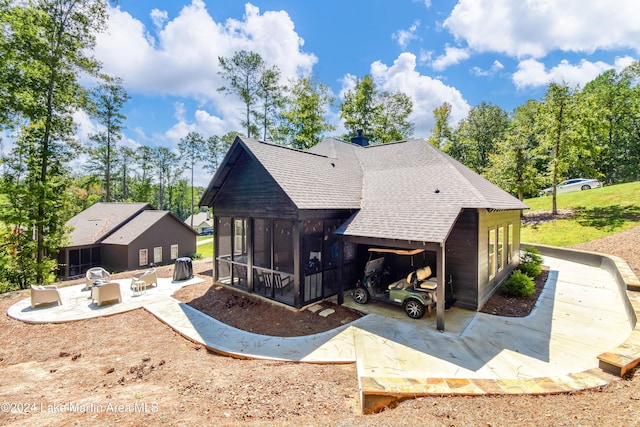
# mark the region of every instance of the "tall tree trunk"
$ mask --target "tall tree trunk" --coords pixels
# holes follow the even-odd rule
[[[560,149],[562,134],[563,113],[564,103],[564,99],[560,104],[560,108],[557,121],[557,127],[558,125],[557,133],[554,150],[553,170],[552,175],[553,186],[552,187],[552,215],[558,215],[557,206],[557,200],[558,166],[560,155]]]

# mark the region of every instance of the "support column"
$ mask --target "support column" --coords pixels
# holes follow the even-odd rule
[[[344,243],[342,238],[338,238],[337,242],[338,246],[338,272],[337,276],[338,286],[338,290],[337,301],[340,306],[344,303],[344,285],[343,278],[344,256]]]
[[[213,233],[213,263],[212,276],[213,282],[217,282],[219,280],[218,271],[218,264],[217,257],[219,253],[219,224],[218,217],[214,214],[213,219],[214,228]]]
[[[246,222],[246,230],[245,230],[247,242],[247,279],[248,290],[251,294],[254,292],[253,273],[253,261],[254,245],[253,228],[254,222],[253,217],[247,217]]]
[[[437,329],[443,333],[445,327],[444,324],[445,302],[446,296],[445,287],[447,281],[445,275],[445,245],[443,241],[438,249],[436,258],[437,280],[437,286],[436,295],[437,293],[436,311]]]

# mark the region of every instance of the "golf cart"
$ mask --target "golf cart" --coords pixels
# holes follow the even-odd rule
[[[418,258],[424,259],[424,250],[419,249],[413,250],[405,250],[381,248],[370,248],[369,260],[366,264],[363,279],[358,281],[352,295],[353,300],[360,304],[366,304],[372,299],[403,306],[407,315],[414,319],[419,319],[436,305],[437,278],[432,275],[431,267],[427,265],[418,267],[414,266],[414,257],[421,254]]]

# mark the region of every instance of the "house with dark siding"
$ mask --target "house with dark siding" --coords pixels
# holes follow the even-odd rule
[[[70,228],[69,245],[61,250],[57,258],[60,266],[59,276],[65,278],[83,276],[89,268],[100,266],[111,272],[139,269],[152,265],[172,264],[176,258],[190,255],[196,252],[196,232],[169,211],[156,210],[148,203],[96,203],[67,221],[66,226]]]
[[[364,138],[355,139],[359,144],[328,138],[306,152],[247,138],[237,137],[203,195],[200,204],[214,209],[214,280],[297,308],[337,294],[340,302],[345,290],[352,289],[362,274],[369,248],[424,249],[419,266],[430,266],[438,281],[438,303],[436,308],[439,329],[444,329],[445,278],[451,278],[450,294],[458,306],[474,310],[480,308],[519,262],[520,216],[526,205],[422,139],[369,146]]]

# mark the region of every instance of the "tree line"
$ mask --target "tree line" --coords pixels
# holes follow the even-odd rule
[[[483,102],[470,110],[467,116],[454,127],[449,125],[451,107],[446,103],[434,110],[435,126],[429,141],[478,173],[520,198],[536,196],[543,187],[553,186],[552,211],[557,214],[555,187],[558,183],[566,179],[579,177],[596,178],[607,184],[628,182],[640,179],[640,98],[640,62],[636,62],[620,71],[608,70],[582,87],[571,87],[566,83],[549,83],[541,100],[530,100],[509,113],[494,105]]]

